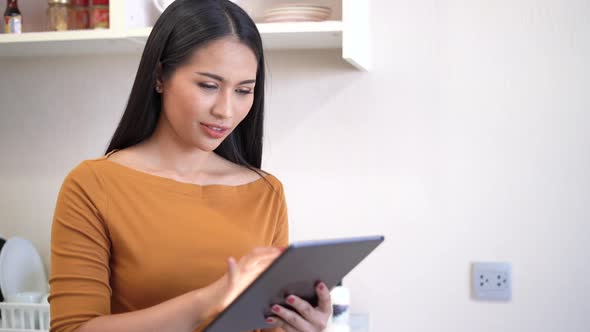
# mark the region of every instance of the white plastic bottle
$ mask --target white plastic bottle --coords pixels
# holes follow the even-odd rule
[[[350,305],[351,301],[350,290],[346,287],[342,286],[342,283],[340,283],[332,289],[331,294],[332,304],[333,306],[332,323],[338,325],[348,325],[350,316]]]

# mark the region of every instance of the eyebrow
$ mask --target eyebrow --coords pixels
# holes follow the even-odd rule
[[[204,72],[196,72],[197,74],[211,78],[217,80],[221,82],[224,82],[225,80],[224,78],[218,75],[210,73]],[[238,83],[238,85],[249,84],[257,83],[256,82],[255,78],[250,80],[245,80]]]

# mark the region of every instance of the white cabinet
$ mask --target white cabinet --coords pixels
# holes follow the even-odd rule
[[[34,1],[22,2],[21,9],[25,22],[34,22],[24,26],[25,33],[18,35],[0,34],[0,57],[21,56],[83,55],[90,54],[140,53],[145,43],[158,14],[150,0],[111,1],[110,10],[110,29],[54,32],[43,31],[46,24],[45,11],[45,1]],[[272,23],[257,23],[266,49],[302,50],[307,49],[338,49],[342,51],[342,58],[360,71],[370,69],[369,24],[369,0],[326,0],[322,1],[306,1],[330,6],[334,11],[328,21],[318,22]],[[262,16],[264,9],[283,3],[292,3],[297,1],[289,0],[242,0],[248,3],[247,9],[255,20]]]

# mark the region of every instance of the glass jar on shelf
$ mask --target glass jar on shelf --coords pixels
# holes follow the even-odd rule
[[[49,30],[52,31],[63,31],[68,29],[68,12],[69,0],[49,0],[48,3],[47,16],[48,14]]]
[[[96,29],[109,29],[109,0],[93,0],[90,8],[90,22],[91,28]]]
[[[90,27],[89,0],[71,0],[68,17],[69,21],[68,25],[68,29],[72,30],[89,29]]]

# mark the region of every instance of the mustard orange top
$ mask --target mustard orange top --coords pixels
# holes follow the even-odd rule
[[[288,246],[288,219],[283,187],[280,181],[270,174],[253,182],[239,186],[189,184],[139,171],[102,157],[81,162],[65,179],[59,193],[52,226],[50,288],[51,332],[73,332],[85,322],[98,316],[127,312],[150,307],[193,290],[205,287],[221,277],[227,270],[227,257],[239,258],[258,246]]]

